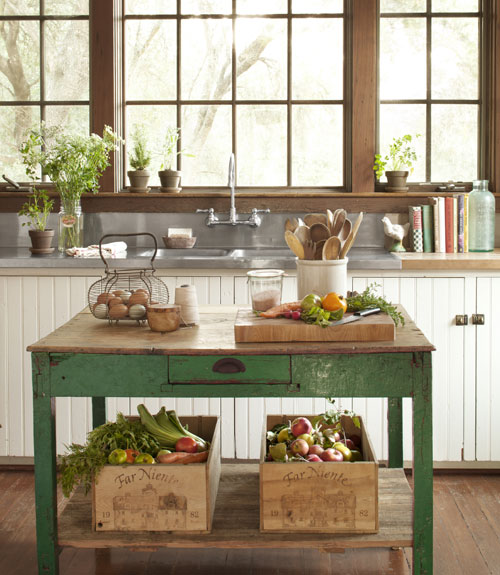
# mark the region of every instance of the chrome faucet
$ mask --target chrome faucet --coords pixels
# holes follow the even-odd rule
[[[270,209],[260,210],[253,208],[250,217],[246,220],[242,220],[238,219],[238,215],[235,204],[235,160],[234,153],[231,153],[229,161],[228,178],[228,186],[230,190],[230,200],[229,219],[221,220],[216,216],[213,208],[205,209],[197,209],[196,213],[209,213],[205,221],[207,226],[222,225],[230,225],[234,226],[239,225],[246,225],[254,227],[260,226],[262,221],[258,213],[270,213]]]

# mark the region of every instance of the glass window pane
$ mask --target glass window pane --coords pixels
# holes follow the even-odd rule
[[[231,0],[181,0],[181,14],[229,14],[232,10],[232,5]]]
[[[146,20],[135,21],[129,20],[126,24],[126,100],[171,99],[176,99],[176,21]]]
[[[39,15],[40,11],[40,0],[13,0],[5,2],[2,2],[0,5],[2,8],[0,15]]]
[[[181,74],[181,90],[183,99],[213,99],[218,100],[231,98],[232,33],[231,22],[226,19],[194,19],[182,21]]]
[[[380,13],[410,13],[425,12],[426,8],[427,0],[380,0]]]
[[[125,5],[125,14],[176,14],[176,0],[126,0]]]
[[[282,19],[243,19],[236,22],[237,86],[237,99],[284,99],[286,95],[287,82],[286,77],[287,49],[287,22]]]
[[[45,39],[46,61],[45,71],[46,91],[46,99],[51,100],[89,100],[89,21],[50,21],[45,24],[46,35]]]
[[[343,19],[310,19],[306,18],[294,21],[292,35],[293,40],[292,49],[292,64],[293,68],[292,79],[292,98],[297,99],[342,99],[343,93]]]
[[[287,0],[237,0],[236,10],[238,14],[279,14],[287,12]]]
[[[380,107],[380,141],[379,150],[383,157],[388,153],[389,147],[394,137],[398,138],[406,134],[410,134],[414,139],[417,161],[414,166],[414,171],[409,177],[409,181],[425,181],[426,147],[425,143],[426,125],[426,105],[400,104],[382,104]],[[421,137],[414,138],[418,133]],[[381,179],[385,182],[385,176]]]
[[[165,138],[167,128],[177,126],[176,111],[175,106],[128,106],[126,118],[126,132],[125,139],[127,143],[126,155],[127,169],[129,169],[128,159],[128,155],[131,149],[131,142],[130,135],[133,131],[135,126],[142,125],[147,136],[148,146],[152,153],[152,161],[149,169],[151,173],[151,177],[149,185],[160,186],[158,174],[162,160],[162,150]]]
[[[299,186],[341,186],[343,182],[343,133],[342,106],[312,105],[299,105],[292,108],[292,185]]]
[[[70,133],[82,135],[88,135],[90,131],[89,106],[47,106],[45,112],[45,121],[48,126],[64,126],[64,131]]]
[[[89,0],[45,0],[44,13],[48,15],[66,15],[70,16],[79,15],[89,15]]]
[[[182,147],[189,153],[193,154],[193,157],[182,157],[182,185],[197,186],[226,186],[228,175],[228,162],[232,147],[231,116],[231,106],[221,105],[223,106],[184,106],[182,112]]]
[[[292,0],[292,12],[297,14],[308,13],[312,14],[315,13],[343,13],[343,0]]]
[[[10,63],[7,67],[0,66],[0,100],[7,101],[15,100],[20,101],[36,100],[40,98],[40,85],[39,52],[40,38],[38,22],[7,21],[3,23],[4,33],[0,33],[0,56]]]
[[[478,143],[478,105],[442,105],[438,104],[432,106],[432,157],[431,180],[435,182],[446,182],[450,180],[459,181],[471,181],[477,179]]]
[[[0,131],[2,143],[0,150],[0,173],[5,174],[12,179],[19,181],[29,181],[18,150],[22,142],[25,141],[28,130],[39,124],[40,120],[40,115],[39,108],[34,106],[0,106]]]
[[[426,35],[425,20],[418,18],[382,18],[380,25],[380,99],[406,99],[425,98],[426,94]]]
[[[477,12],[479,9],[478,0],[432,0],[432,8],[433,12]]]
[[[434,18],[432,32],[432,98],[458,99],[477,99],[479,90],[479,24],[477,18]]]
[[[287,150],[286,141],[287,117],[286,106],[276,105],[240,105],[237,110],[237,182],[239,186],[285,186],[287,182]]]

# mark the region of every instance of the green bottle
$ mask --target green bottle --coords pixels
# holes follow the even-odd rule
[[[494,250],[495,230],[495,199],[492,193],[488,191],[488,180],[479,180],[473,182],[473,189],[469,195],[469,251],[474,252],[490,252]]]

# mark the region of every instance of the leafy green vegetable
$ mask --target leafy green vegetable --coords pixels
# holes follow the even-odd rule
[[[134,449],[142,453],[148,453],[155,456],[161,447],[156,438],[148,432],[139,420],[129,420],[118,412],[116,422],[109,422],[94,429],[88,433],[86,445],[72,444],[66,447],[70,452],[62,456],[60,464],[60,476],[58,480],[61,484],[64,496],[69,497],[76,484],[83,484],[86,494],[90,489],[93,481],[106,463],[109,453],[115,449]]]
[[[384,297],[379,296],[374,292],[375,288],[380,287],[378,284],[374,283],[368,286],[361,294],[354,292],[347,296],[346,299],[348,305],[347,312],[354,312],[370,308],[379,307],[381,311],[387,313],[393,320],[397,327],[400,323],[403,327],[405,324],[405,320],[403,316],[392,303],[387,301]]]
[[[312,324],[319,325],[322,327],[328,327],[332,322],[337,321],[341,319],[343,315],[343,309],[341,308],[335,311],[331,312],[326,310],[321,307],[317,306],[313,306],[307,311],[303,311],[301,315],[301,319],[307,323]]]

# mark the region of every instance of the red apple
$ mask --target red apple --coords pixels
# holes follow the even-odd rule
[[[175,449],[178,452],[196,453],[198,450],[198,445],[194,439],[188,436],[184,436],[186,437],[182,437],[176,442]]]
[[[309,446],[307,442],[305,440],[301,439],[296,439],[296,440],[292,442],[290,447],[292,452],[296,455],[300,455],[305,457],[309,452]]]
[[[352,442],[353,442],[355,446],[361,446],[361,438],[359,435],[353,434],[349,436]]]
[[[313,444],[315,445],[310,446],[309,450],[309,454],[311,454],[319,456],[323,453],[324,450],[322,446],[318,444]]]
[[[307,418],[303,417],[299,417],[294,420],[291,425],[291,429],[293,436],[297,437],[303,434],[310,434],[313,428],[311,422]]]
[[[308,462],[321,462],[322,460],[318,455],[314,454],[309,454],[306,459],[307,459]]]
[[[321,455],[321,458],[323,461],[340,462],[344,460],[343,455],[339,450],[331,448],[327,448]]]
[[[352,440],[348,438],[346,439],[340,439],[340,441],[339,442],[343,444],[348,448],[351,450],[355,449],[356,447],[356,446]]]

